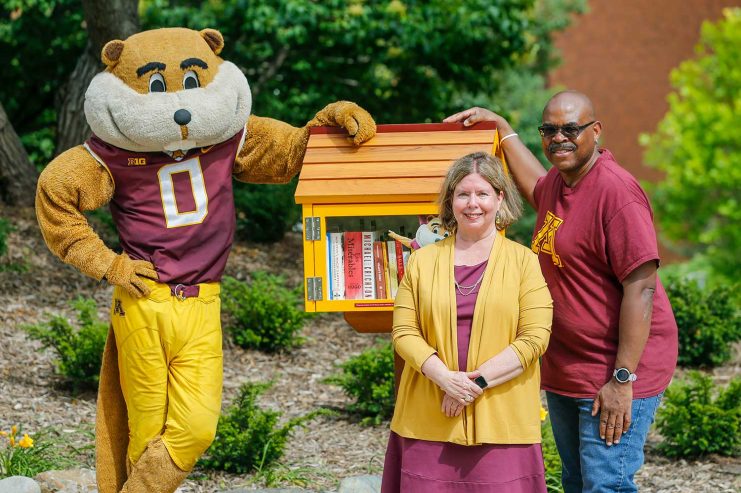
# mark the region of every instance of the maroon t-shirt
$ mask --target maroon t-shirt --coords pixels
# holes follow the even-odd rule
[[[93,136],[85,144],[86,149],[108,170],[113,180],[115,189],[110,208],[124,250],[131,258],[151,261],[158,273],[160,282],[189,285],[220,280],[232,245],[235,227],[235,213],[232,188],[232,172],[235,158],[242,140],[243,130],[229,140],[208,148],[190,151],[179,161],[164,153],[133,152],[114,147]]]
[[[554,303],[553,324],[549,346],[542,359],[542,387],[546,390],[573,397],[593,398],[601,387],[612,377],[617,353],[620,308],[623,295],[621,282],[636,268],[648,261],[659,261],[657,243],[649,200],[633,176],[618,165],[609,151],[603,149],[592,169],[573,187],[567,186],[555,167],[537,182],[534,193],[538,215],[531,247],[538,257]],[[677,328],[669,301],[661,283],[657,279],[650,334],[636,372],[638,379],[633,385],[634,399],[657,395],[667,387],[676,366],[678,346]]]

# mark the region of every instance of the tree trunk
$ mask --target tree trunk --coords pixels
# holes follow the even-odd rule
[[[84,98],[85,92],[92,79],[102,68],[100,54],[103,46],[109,41],[115,39],[125,39],[139,30],[138,0],[82,0],[88,35],[88,42],[75,67],[66,85],[60,89],[57,99],[58,116],[57,125],[57,136],[55,153],[58,154],[85,141],[91,133],[84,114]]]
[[[32,206],[34,201],[37,173],[12,125],[9,121],[4,108],[0,102],[0,200],[9,205],[15,205]]]

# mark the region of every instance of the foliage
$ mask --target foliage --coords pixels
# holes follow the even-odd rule
[[[563,489],[561,481],[562,471],[562,463],[556,447],[553,432],[551,427],[550,420],[543,420],[541,425],[542,447],[542,451],[545,468],[545,479],[548,493],[562,493]]]
[[[255,112],[295,123],[303,123],[328,102],[335,100],[355,100],[385,123],[420,121],[439,121],[447,114],[452,95],[463,88],[476,92],[487,88],[496,70],[516,63],[516,59],[534,48],[530,33],[536,23],[531,14],[535,0],[436,0],[418,1],[384,0],[372,2],[357,0],[287,0],[280,2],[266,2],[258,0],[193,2],[188,4],[166,0],[152,0],[143,3],[142,22],[146,28],[177,25],[195,28],[217,27],[227,39],[222,56],[244,69],[255,96]],[[409,104],[423,97],[425,104]]]
[[[666,391],[664,402],[657,415],[657,428],[665,439],[660,445],[660,451],[670,457],[692,458],[712,453],[729,456],[738,456],[741,451],[741,378],[735,376],[724,390],[713,384],[712,378],[694,370],[688,374],[687,380],[675,382]]]
[[[669,110],[653,135],[643,135],[640,140],[646,147],[646,160],[651,166],[664,172],[666,178],[653,187],[654,205],[663,233],[688,255],[705,251],[716,273],[730,280],[738,279],[741,274],[741,228],[741,212],[739,192],[741,188],[741,129],[738,124],[738,114],[741,107],[741,70],[737,67],[741,55],[741,7],[724,10],[724,19],[714,24],[705,21],[702,28],[701,40],[696,49],[697,57],[684,62],[671,73],[671,82],[675,90],[668,96]]]
[[[19,426],[13,425],[9,431],[0,430],[0,479],[12,476],[22,476],[31,477],[48,470],[65,468],[71,465],[71,461],[64,457],[59,455],[52,441],[45,436],[34,435],[34,437],[22,432]]]
[[[392,416],[394,408],[394,354],[390,341],[364,351],[360,354],[349,359],[340,366],[341,373],[328,377],[324,382],[340,386],[346,394],[356,401],[347,407],[347,411],[362,418],[362,423],[368,425],[378,425]]]
[[[55,100],[60,89],[70,76],[78,58],[82,53],[87,37],[84,27],[82,4],[80,0],[5,0],[0,7],[0,63],[3,69],[0,73],[0,98],[6,110],[10,121],[19,135],[32,161],[39,167],[46,164],[51,158],[54,150]]]
[[[13,231],[13,227],[9,220],[0,217],[0,257],[6,254],[8,249],[7,246],[7,238],[9,234]]]
[[[237,236],[242,239],[264,243],[268,243],[280,241],[288,229],[299,221],[301,217],[301,210],[294,202],[294,194],[297,181],[295,178],[291,184],[283,185],[274,185],[235,183],[234,190],[235,206],[237,210]]]
[[[220,417],[214,441],[203,458],[199,459],[199,464],[206,468],[226,471],[241,474],[257,471],[265,471],[273,466],[282,456],[287,442],[292,431],[321,413],[317,411],[287,421],[282,427],[277,426],[282,413],[278,411],[260,409],[257,405],[257,398],[272,385],[268,383],[246,383],[240,389],[238,397],[230,408]]]
[[[75,391],[97,388],[102,356],[108,331],[108,323],[100,320],[97,313],[97,308],[94,300],[79,297],[69,304],[77,311],[77,322],[78,328],[74,328],[66,318],[60,315],[54,315],[45,322],[24,327],[29,336],[40,341],[44,347],[53,349],[57,356],[56,364],[57,372],[67,380]]]
[[[299,334],[306,319],[311,316],[300,310],[301,288],[288,289],[283,278],[263,272],[255,272],[249,285],[230,277],[225,277],[222,283],[222,299],[224,308],[233,318],[227,328],[236,344],[244,348],[252,348],[268,352],[275,352],[291,349],[300,345],[303,341]]]
[[[733,286],[725,284],[703,290],[696,281],[684,278],[670,278],[666,286],[667,294],[670,300],[678,327],[679,345],[678,363],[683,366],[700,367],[710,367],[719,365],[729,360],[733,343],[741,339],[741,316],[738,309],[738,285]]]

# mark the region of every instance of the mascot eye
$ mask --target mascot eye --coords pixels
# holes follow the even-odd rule
[[[439,227],[437,226],[433,226],[431,229],[431,230],[434,234],[438,234],[439,232]]]
[[[184,73],[183,85],[184,89],[192,89],[197,88],[200,86],[197,74],[194,71],[190,70]]]
[[[444,238],[447,238],[450,234],[450,233],[446,231],[443,235]]]
[[[166,92],[166,86],[165,81],[163,77],[160,73],[155,73],[150,77],[149,84],[149,92]]]

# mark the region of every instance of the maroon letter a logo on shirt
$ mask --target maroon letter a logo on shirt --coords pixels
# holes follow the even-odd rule
[[[552,212],[548,211],[545,218],[544,223],[542,227],[532,241],[531,248],[534,253],[539,254],[541,251],[550,255],[554,264],[559,267],[563,267],[560,257],[556,254],[555,247],[555,234],[557,230],[563,222],[563,219],[557,217]]]

